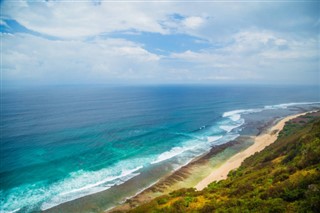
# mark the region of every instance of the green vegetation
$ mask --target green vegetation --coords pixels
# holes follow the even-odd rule
[[[202,191],[195,191],[195,189],[182,189],[157,198],[130,211],[131,212],[169,213],[180,212],[270,212],[319,212],[320,206],[320,118],[308,115],[302,119],[300,118],[288,123],[280,134],[278,140],[261,152],[250,157],[243,162],[240,168],[229,173],[228,178],[219,182],[214,182]]]

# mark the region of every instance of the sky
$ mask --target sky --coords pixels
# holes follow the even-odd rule
[[[0,4],[1,8],[0,24],[1,40],[1,80],[3,85],[99,84],[182,84],[186,83],[201,84],[289,84],[320,85],[320,33],[320,1],[169,1],[110,1],[90,0],[46,1],[2,0]]]

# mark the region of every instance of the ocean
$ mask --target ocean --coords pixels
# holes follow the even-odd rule
[[[250,126],[250,121],[262,122],[319,107],[320,95],[319,87],[287,86],[199,86],[168,85],[164,86],[54,86],[4,89],[1,92],[1,159],[0,178],[1,212],[35,212],[47,210],[57,205],[99,192],[109,193],[109,199],[99,200],[101,208],[106,209],[116,205],[154,183],[163,176],[179,168],[199,156],[209,151],[211,147],[231,141],[243,134],[258,134]],[[125,186],[131,180],[136,180],[134,185]]]

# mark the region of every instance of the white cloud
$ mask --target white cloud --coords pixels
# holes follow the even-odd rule
[[[187,17],[187,18],[183,20],[183,24],[188,28],[195,29],[203,25],[204,23],[204,22],[203,18],[199,17]]]
[[[174,2],[135,2],[131,3],[125,2],[119,2],[101,1],[101,4],[95,4],[90,1],[76,1],[78,2],[66,1],[30,2],[22,0],[16,1],[5,1],[2,3],[3,11],[2,18],[13,19],[29,29],[43,34],[63,38],[75,39],[120,31],[132,30],[146,32],[150,32],[164,34],[176,33],[176,32],[194,35],[206,23],[206,18],[198,15],[194,15],[180,6],[181,4]],[[177,11],[183,15],[184,20],[174,20],[170,18],[171,15],[177,13]]]
[[[285,38],[272,32],[264,31],[258,31],[245,31],[238,33],[233,37],[234,41],[234,44],[226,48],[227,51],[233,52],[247,57],[250,55],[263,59],[271,58],[281,60],[291,59],[302,60],[306,58],[319,58],[319,53],[317,47],[318,41],[314,39],[302,39],[297,40],[289,37]]]
[[[288,81],[299,82],[317,83],[319,80],[317,76],[319,60],[318,41],[311,39],[303,41],[292,40],[277,36],[270,32],[250,31],[243,31],[233,35],[230,44],[220,48],[202,50],[198,52],[188,50],[182,53],[173,53],[170,57],[182,63],[187,63],[189,67],[192,67],[193,72],[201,73],[206,69],[206,77],[200,75],[202,79],[214,79],[218,80],[229,79],[248,80],[271,81],[277,79],[281,81],[288,79]],[[303,73],[309,73],[304,76]]]
[[[276,78],[285,81],[289,76],[291,81],[313,82],[317,83],[317,75],[316,71],[319,58],[316,40],[306,40],[302,42],[278,36],[270,32],[244,31],[233,35],[224,47],[194,51],[189,50],[181,53],[173,53],[168,56],[160,56],[149,52],[139,44],[122,39],[103,39],[99,38],[90,41],[70,40],[49,40],[25,34],[3,34],[3,77],[7,80],[35,81],[44,82],[111,82],[115,80],[126,81],[134,80],[148,82],[207,81],[271,81]],[[309,75],[302,75],[308,71]]]
[[[9,19],[15,20],[30,30],[53,36],[59,37],[61,41],[53,41],[38,37],[19,34],[11,35],[5,35],[3,41],[4,48],[3,53],[5,77],[25,79],[29,78],[50,79],[99,79],[97,80],[134,78],[141,79],[154,79],[160,81],[170,81],[187,79],[210,80],[243,79],[260,79],[271,80],[279,76],[284,80],[288,79],[308,81],[315,81],[315,73],[319,71],[319,44],[318,31],[319,15],[313,9],[315,3],[281,3],[277,4],[269,3],[261,4],[253,2],[247,3],[197,2],[119,2],[101,1],[100,5],[89,1],[54,1],[42,2],[22,1],[2,1],[1,25],[6,23],[2,20]],[[174,50],[166,57],[153,54],[144,47],[143,41],[139,44],[121,39],[111,39],[110,34],[117,31],[126,31],[126,33],[136,33],[137,37],[144,32],[150,32],[162,34],[185,34],[199,37],[201,41],[208,41],[209,45],[198,51],[191,49],[182,53]],[[155,48],[162,49],[156,39],[152,41],[152,33],[150,39]],[[101,33],[105,39],[100,38]]]
[[[4,78],[8,80],[24,80],[57,82],[62,81],[78,81],[82,82],[91,81],[108,81],[119,78],[128,79],[132,77],[142,77],[155,69],[160,57],[147,51],[137,44],[121,39],[108,39],[104,40],[98,39],[90,42],[76,41],[64,41],[58,40],[54,41],[24,34],[18,34],[14,35],[8,34],[2,34],[3,41],[2,56],[4,66],[3,73]],[[136,70],[136,76],[127,73],[133,70]]]
[[[160,57],[158,55],[152,54],[145,50],[140,47],[134,46],[126,46],[122,47],[118,47],[112,48],[113,50],[114,55],[116,55],[128,57],[136,59],[143,62],[144,61],[155,61],[159,60]]]
[[[302,34],[314,30],[319,20],[319,16],[309,12],[312,8],[316,8],[315,3],[278,3],[280,4],[268,3],[260,4],[256,2],[245,3],[199,2],[152,2],[148,1],[136,2],[124,2],[102,1],[98,4],[91,1],[56,1],[40,2],[20,0],[14,1],[6,0],[1,3],[2,9],[2,18],[14,19],[29,29],[35,31],[46,34],[63,38],[72,38],[90,36],[117,31],[127,30],[131,30],[160,33],[164,34],[180,32],[205,38],[211,41],[223,40],[230,35],[240,30],[258,26],[263,29],[282,31],[287,33]],[[184,19],[179,21],[168,18],[173,14],[180,14]]]
[[[26,27],[34,31],[53,36],[71,38],[97,35],[101,33],[111,32],[131,29],[135,29],[140,31],[155,32],[164,34],[166,31],[158,22],[165,17],[167,11],[157,12],[158,5],[153,3],[143,3],[111,2],[106,2],[102,1],[98,6],[89,1],[79,1],[75,2],[65,1],[33,2],[21,1],[4,1],[3,6],[3,17],[14,19]],[[166,6],[165,3],[161,5]]]

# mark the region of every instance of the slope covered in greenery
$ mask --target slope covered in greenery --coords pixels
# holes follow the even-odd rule
[[[255,154],[243,162],[240,168],[234,171],[230,172],[227,179],[219,182],[214,182],[202,191],[195,191],[195,189],[182,189],[157,198],[130,211],[131,212],[163,212],[167,213],[174,212],[318,212],[320,208],[320,122],[319,113],[312,113],[288,122],[285,127],[280,133],[277,141],[259,153]]]

